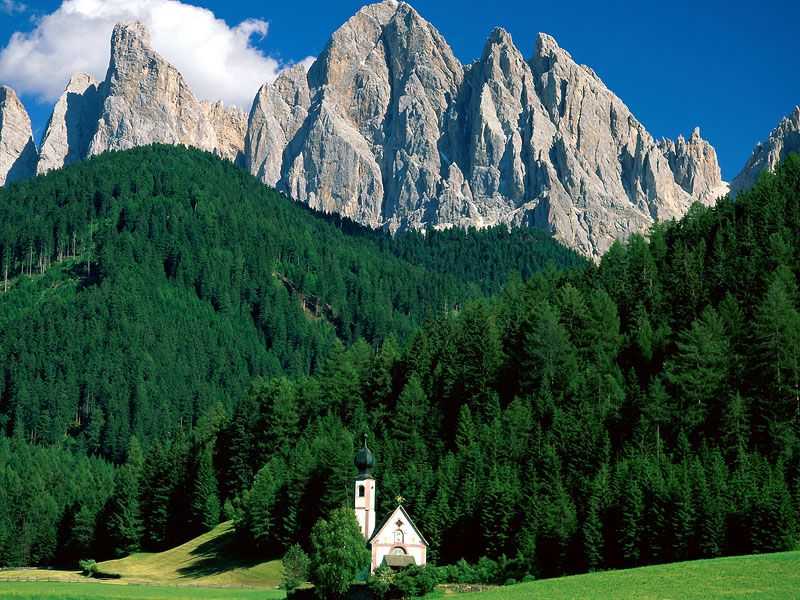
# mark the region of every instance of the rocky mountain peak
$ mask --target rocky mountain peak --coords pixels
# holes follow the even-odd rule
[[[701,137],[699,127],[695,127],[688,141],[681,133],[675,141],[667,139],[660,140],[657,144],[668,160],[676,182],[684,190],[700,202],[709,203],[728,193],[729,187],[722,179],[717,157],[713,146]]]
[[[27,178],[35,175],[36,163],[36,149],[33,140],[30,119],[27,112],[13,89],[7,86],[0,86],[0,185]]]
[[[783,118],[775,129],[768,136],[767,140],[756,145],[751,156],[742,170],[731,183],[731,193],[736,194],[753,186],[756,182],[761,172],[765,171],[774,171],[778,164],[791,153],[800,153],[800,105],[797,105],[790,114]]]
[[[107,77],[101,86],[102,98],[99,120],[88,149],[90,155],[113,149],[124,149],[157,142],[188,145],[215,152],[227,159],[236,160],[243,150],[246,117],[241,111],[198,100],[179,71],[156,52],[152,47],[149,34],[142,22],[116,24],[111,39],[111,56]]]
[[[152,44],[149,32],[144,24],[138,21],[117,23],[113,30],[111,40],[111,57],[112,63],[124,58],[126,52],[139,52],[152,53]]]
[[[63,93],[55,105],[41,142],[37,167],[37,173],[43,173],[73,163],[86,157],[92,137],[96,129],[101,107],[99,88],[100,84],[90,74],[78,73],[72,76]]]

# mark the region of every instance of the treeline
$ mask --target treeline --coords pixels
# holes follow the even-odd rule
[[[0,437],[0,565],[30,565],[60,563],[74,565],[95,547],[97,522],[114,486],[115,474],[113,466],[101,459],[91,458],[58,448],[33,446],[22,440]]]
[[[403,350],[389,339],[376,354],[356,344],[312,378],[294,382],[275,380],[255,386],[221,435],[219,487],[232,502],[238,529],[258,548],[273,549],[296,540],[306,544],[309,526],[319,514],[350,501],[354,440],[368,430],[377,456],[380,512],[389,512],[399,494],[432,544],[431,557],[443,563],[486,556],[523,558],[537,576],[693,558],[790,549],[797,545],[800,494],[800,162],[795,156],[750,192],[711,209],[696,206],[681,222],[655,226],[648,239],[638,236],[611,249],[596,270],[535,275],[528,283],[513,282],[496,298],[473,303],[428,322]]]
[[[453,228],[444,230],[415,231],[399,233],[393,237],[380,237],[381,244],[389,252],[413,264],[422,266],[431,271],[453,275],[464,281],[476,283],[486,295],[499,293],[512,277],[521,277],[525,280],[551,266],[563,269],[580,268],[586,265],[585,259],[572,252],[565,252],[563,246],[555,243],[549,234],[539,229],[526,227],[509,229],[503,225],[483,230]]]
[[[322,218],[265,186],[232,165],[199,150],[156,145],[100,157],[0,190],[0,390],[0,430],[35,444],[62,444],[122,462],[131,435],[147,447],[150,441],[191,430],[201,415],[219,402],[230,412],[253,377],[286,375],[295,378],[319,371],[337,338],[347,345],[361,338],[378,345],[390,334],[406,341],[426,318],[459,306],[483,292],[474,280],[462,279],[458,259],[447,269],[427,270],[428,257],[442,246],[413,254],[421,266],[400,259],[383,236],[337,218]],[[509,236],[532,250],[488,258],[483,264],[502,272],[531,270],[527,256],[542,255],[560,266],[581,261],[552,240],[529,241],[523,233]],[[460,246],[487,245],[475,240],[498,235],[490,231],[452,240],[454,257]]]

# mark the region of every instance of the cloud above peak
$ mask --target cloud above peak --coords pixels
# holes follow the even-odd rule
[[[209,10],[174,0],[64,0],[56,11],[38,18],[32,31],[14,33],[6,46],[0,52],[0,81],[12,86],[20,93],[33,95],[43,101],[54,101],[62,92],[71,75],[77,72],[86,72],[101,80],[105,77],[110,49],[110,37],[116,22],[139,20],[149,29],[154,49],[182,73],[197,96],[202,99],[218,100],[247,110],[258,89],[264,82],[273,80],[286,65],[262,52],[253,44],[268,34],[268,23],[260,19],[248,19],[232,27]]]

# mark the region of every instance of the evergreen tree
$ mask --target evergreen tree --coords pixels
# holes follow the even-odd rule
[[[142,520],[139,498],[140,494],[140,474],[135,462],[130,462],[118,470],[115,479],[114,493],[109,501],[109,517],[107,526],[113,554],[117,556],[121,556],[138,551],[140,548],[144,526]]]
[[[213,452],[212,447],[208,445],[200,449],[192,500],[192,520],[199,531],[207,531],[214,528],[219,522],[221,508],[218,491],[218,485],[213,463]]]

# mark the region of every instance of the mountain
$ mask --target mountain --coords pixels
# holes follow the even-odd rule
[[[677,183],[688,193],[702,202],[709,203],[727,194],[729,190],[728,184],[721,179],[721,173],[714,148],[706,141],[701,138],[699,128],[695,128],[687,141],[681,134],[676,141],[665,139],[659,141],[659,146],[667,158]]]
[[[681,217],[695,200],[709,204],[726,191],[713,148],[695,132],[688,140],[658,142],[590,68],[579,64],[548,35],[539,34],[533,56],[526,60],[507,32],[499,28],[490,33],[480,59],[466,66],[460,63],[441,34],[407,3],[390,0],[365,6],[336,31],[307,74],[300,65],[286,70],[258,91],[249,115],[197,99],[179,72],[152,49],[148,33],[141,23],[118,24],[112,33],[109,72],[101,83],[81,74],[74,76],[56,105],[40,148],[39,173],[109,150],[125,149],[155,142],[195,146],[241,164],[264,183],[317,210],[342,215],[367,226],[390,230],[521,225],[539,228],[588,257],[599,258],[613,241],[647,229],[654,221]]]
[[[37,170],[39,174],[74,163],[87,157],[90,144],[95,131],[102,103],[98,82],[91,76],[83,73],[79,73],[72,76],[64,92],[55,105],[41,142]]]
[[[196,98],[180,73],[152,49],[148,32],[141,23],[123,23],[115,26],[111,40],[111,56],[106,79],[101,83],[84,74],[74,75],[55,107],[42,140],[37,171],[42,173],[108,150],[120,150],[153,143],[182,144],[210,151],[235,162],[243,151],[247,116],[237,109],[227,109],[220,104],[201,101]]]
[[[774,172],[778,164],[786,158],[792,152],[800,152],[800,105],[797,105],[791,114],[783,118],[778,125],[769,135],[767,140],[756,145],[751,156],[742,170],[731,183],[731,191],[736,194],[753,186],[761,172],[766,171]]]
[[[488,39],[482,57],[470,66],[461,65],[440,33],[409,5],[390,0],[364,7],[333,34],[327,46],[304,79],[298,70],[286,73],[261,89],[250,113],[246,159],[250,172],[318,210],[343,214],[369,226],[394,230],[406,228],[524,224],[543,228],[587,256],[600,256],[614,240],[645,229],[655,220],[681,216],[695,199],[709,203],[723,187],[714,151],[707,143],[692,137],[690,151],[680,150],[683,173],[672,169],[668,155],[590,68],[579,65],[549,36],[540,34],[534,56],[526,61],[507,32],[497,28]]]
[[[32,136],[30,119],[24,107],[14,91],[6,86],[0,86],[0,185],[33,176],[36,169],[36,150]]]

